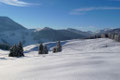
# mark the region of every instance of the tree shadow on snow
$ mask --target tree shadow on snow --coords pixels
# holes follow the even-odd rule
[[[8,60],[4,57],[0,57],[0,60]]]

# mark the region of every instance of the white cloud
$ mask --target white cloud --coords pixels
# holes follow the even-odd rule
[[[17,0],[0,0],[0,2],[5,4],[14,6],[18,6],[22,7],[31,5],[31,4],[23,1]]]
[[[120,7],[89,7],[87,8],[83,8],[75,9],[71,12],[69,13],[72,15],[81,15],[87,12],[98,10],[120,10]]]

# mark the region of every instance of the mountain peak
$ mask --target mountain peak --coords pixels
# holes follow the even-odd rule
[[[45,28],[38,28],[33,31],[35,32],[46,31],[52,30],[54,29],[47,27],[43,27]]]
[[[44,27],[43,30],[53,30],[53,29],[48,27]]]
[[[67,28],[68,31],[72,31],[73,33],[73,31],[76,32],[83,32],[83,31],[71,28]]]
[[[13,20],[8,17],[4,16],[0,16],[0,20],[3,21],[4,21]]]
[[[23,29],[21,30],[25,29],[26,29],[26,28],[14,21],[8,17],[2,16],[0,16],[0,31],[5,31],[18,30]]]

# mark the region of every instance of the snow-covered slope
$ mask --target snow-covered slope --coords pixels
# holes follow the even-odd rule
[[[7,17],[4,17],[0,16],[0,44],[2,44],[3,43],[12,45],[18,43],[20,41],[25,45],[27,45],[32,44],[37,42],[34,40],[33,39],[32,32],[33,31],[29,30],[16,22],[11,19]]]
[[[79,39],[75,40],[65,41],[62,42],[63,46],[63,51],[59,53],[55,53],[49,52],[51,54],[45,55],[38,55],[37,52],[37,48],[38,44],[34,45],[27,46],[24,48],[26,53],[25,54],[26,57],[20,58],[11,58],[7,57],[8,52],[6,51],[0,51],[0,80],[119,80],[120,78],[120,43],[114,41],[109,39],[104,39],[78,40]],[[45,43],[49,45],[49,48],[51,48],[55,45],[54,41],[53,43]]]
[[[0,34],[0,43],[6,43],[12,45],[16,44],[20,41],[25,45],[23,46],[37,43],[37,41],[33,40],[32,33],[30,30],[16,30],[14,31],[5,31],[1,33]]]

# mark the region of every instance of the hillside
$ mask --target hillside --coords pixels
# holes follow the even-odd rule
[[[63,51],[59,53],[54,54],[51,52],[47,55],[38,55],[37,48],[38,45],[37,44],[31,45],[24,47],[26,53],[25,54],[26,57],[22,58],[11,58],[7,57],[8,52],[6,51],[0,51],[0,64],[2,64],[0,67],[0,79],[3,80],[119,80],[120,76],[120,61],[119,63],[120,57],[120,43],[114,41],[110,39],[96,39],[86,40],[82,40],[76,39],[78,40],[73,40],[63,41]],[[48,42],[50,43],[45,43],[49,45],[49,46],[55,44],[54,42]],[[52,48],[53,46],[49,47]]]
[[[21,30],[25,30],[26,28],[21,25],[17,23],[11,19],[7,17],[0,17],[0,32],[8,31]]]
[[[66,29],[71,32],[77,33],[77,34],[85,36],[83,37],[88,37],[92,35],[94,33],[90,31],[87,31],[87,32],[75,29],[71,28]]]

